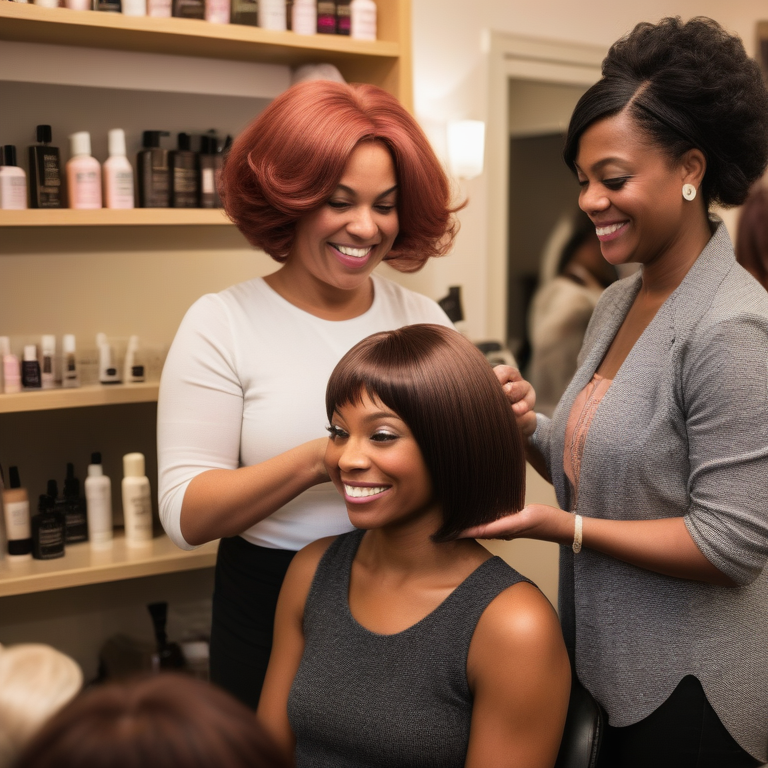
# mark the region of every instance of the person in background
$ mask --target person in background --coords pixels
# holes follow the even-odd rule
[[[13,765],[20,751],[46,721],[81,690],[83,677],[80,667],[72,658],[45,644],[19,644],[0,648],[0,768],[9,768]]]
[[[515,515],[465,532],[469,536],[526,537],[560,543],[560,618],[578,678],[606,710],[609,718],[599,764],[608,768],[735,768],[760,765],[768,759],[768,370],[768,293],[736,261],[725,224],[709,215],[711,204],[740,205],[768,163],[768,95],[757,63],[748,57],[741,42],[709,18],[667,18],[656,24],[642,23],[612,46],[602,66],[603,77],[579,100],[569,125],[564,156],[580,183],[579,205],[594,223],[604,258],[612,265],[639,263],[642,271],[607,288],[593,313],[575,375],[551,419],[532,411],[533,390],[510,369],[501,372],[527,442],[530,461],[553,482],[560,508],[533,503]]]
[[[616,269],[603,258],[594,225],[585,214],[581,213],[575,218],[572,234],[563,248],[554,278],[539,287],[532,300],[529,321],[532,354],[528,369],[528,379],[536,391],[538,411],[550,417],[577,368],[577,358],[590,319],[603,290],[618,278]]]
[[[159,511],[166,531],[175,544],[188,549],[221,537],[216,570],[211,643],[211,678],[255,709],[268,661],[276,602],[284,574],[295,552],[313,540],[351,529],[343,504],[329,483],[324,463],[323,397],[328,376],[347,349],[373,332],[420,322],[451,324],[436,303],[372,272],[383,261],[406,273],[449,251],[457,227],[447,177],[421,129],[395,98],[375,86],[318,81],[299,83],[282,94],[235,140],[223,168],[220,192],[226,212],[253,245],[263,249],[281,265],[276,272],[200,298],[184,317],[163,369],[158,408]]]
[[[295,754],[297,768],[387,768],[391,766],[463,768],[551,768],[556,759],[568,705],[571,671],[556,614],[546,598],[526,579],[475,541],[455,540],[463,528],[524,506],[525,462],[522,441],[500,385],[482,354],[456,331],[435,325],[415,325],[369,336],[342,358],[327,384],[326,409],[330,427],[324,462],[357,531],[311,543],[292,562],[279,598],[274,647],[257,716],[288,756]]]
[[[270,739],[255,720],[252,711],[221,690],[206,682],[175,673],[163,673],[154,676],[107,683],[89,689],[66,706],[37,733],[15,763],[13,768],[213,768],[289,768]]]
[[[752,188],[740,212],[736,241],[736,260],[768,291],[768,189],[759,181]]]

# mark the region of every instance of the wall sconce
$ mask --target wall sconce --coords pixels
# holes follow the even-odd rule
[[[472,120],[450,121],[447,126],[447,143],[449,166],[452,173],[459,178],[470,179],[477,177],[482,173],[483,169],[485,126],[483,121]]]

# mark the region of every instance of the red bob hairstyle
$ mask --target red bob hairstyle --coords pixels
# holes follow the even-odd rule
[[[322,206],[334,193],[352,152],[361,141],[381,141],[392,155],[398,182],[397,205],[400,231],[386,260],[399,271],[412,272],[421,268],[429,257],[443,255],[450,250],[458,227],[454,214],[459,207],[451,208],[449,182],[423,131],[396,98],[374,85],[352,85],[316,80],[296,84],[278,97],[235,139],[223,168],[220,187],[224,209],[250,243],[280,262],[285,261],[293,244],[296,222],[304,215]]]

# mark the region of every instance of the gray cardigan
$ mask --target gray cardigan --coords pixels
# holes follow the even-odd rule
[[[743,748],[759,759],[768,760],[768,520],[768,294],[735,260],[726,227],[721,224],[678,288],[661,307],[624,362],[599,407],[588,433],[581,467],[578,512],[586,517],[641,520],[683,516],[690,535],[708,559],[742,586],[729,588],[655,574],[586,548],[575,557],[568,546],[560,549],[560,612],[567,643],[574,649],[578,677],[608,712],[611,725],[624,726],[641,720],[662,704],[685,674],[695,675],[724,725]],[[566,421],[574,401],[598,367],[641,285],[640,273],[607,288],[594,313],[579,357],[579,367],[551,420],[539,415],[533,441],[547,461],[560,506],[570,510],[573,502],[562,462]]]

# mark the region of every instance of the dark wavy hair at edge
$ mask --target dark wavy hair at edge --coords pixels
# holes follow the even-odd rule
[[[437,325],[419,324],[375,334],[361,341],[344,356],[331,374],[326,393],[326,408],[329,422],[338,409],[349,403],[359,403],[365,395],[378,400],[397,414],[409,427],[421,451],[431,478],[435,498],[442,508],[443,524],[432,538],[439,542],[451,540],[466,528],[495,520],[504,514],[522,509],[525,495],[525,459],[523,442],[510,406],[496,377],[486,359],[476,347],[454,330]]]
[[[684,23],[679,17],[668,17],[656,24],[640,23],[628,35],[613,44],[602,64],[602,78],[581,97],[571,118],[563,154],[566,163],[574,172],[581,134],[595,122],[628,109],[640,129],[675,162],[687,151],[695,147],[704,154],[707,164],[702,190],[705,204],[718,203],[726,207],[742,204],[752,183],[762,174],[768,161],[768,95],[757,62],[748,57],[740,39],[727,33],[715,20],[698,16]]]
[[[220,182],[220,192],[225,211],[249,241],[279,262],[285,262],[293,243],[296,223],[304,215],[320,207],[331,197],[355,148],[363,141],[381,141],[392,156],[398,183],[397,202],[399,233],[385,261],[402,272],[418,271],[430,257],[445,255],[451,248],[459,225],[454,215],[462,206],[451,207],[450,184],[422,129],[394,96],[373,85],[350,85],[317,80],[296,84],[275,99],[235,140],[224,164]]]
[[[14,764],[14,768],[212,768],[289,768],[272,741],[256,721],[253,712],[221,689],[187,676],[165,673],[159,675],[109,683],[88,689],[59,711],[35,736]]]
[[[735,247],[737,261],[748,271],[768,290],[768,190],[758,182],[752,189],[740,212]]]

